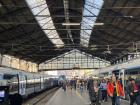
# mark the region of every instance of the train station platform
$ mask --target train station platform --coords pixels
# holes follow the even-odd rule
[[[45,105],[90,105],[90,101],[89,98],[88,93],[85,89],[83,92],[80,92],[80,90],[75,90],[77,91],[68,89],[67,90],[66,92],[61,89],[59,89],[53,96]],[[129,103],[127,101],[121,100],[121,105],[128,105]],[[107,102],[101,103],[101,105],[111,105],[111,101]]]

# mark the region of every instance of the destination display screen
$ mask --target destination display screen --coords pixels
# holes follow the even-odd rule
[[[5,95],[5,91],[3,90],[4,91],[0,91],[0,97],[4,97]]]
[[[1,91],[0,92],[0,101],[1,103],[4,99],[5,95],[5,91],[3,90]]]

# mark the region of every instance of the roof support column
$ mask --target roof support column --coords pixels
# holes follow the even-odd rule
[[[0,54],[0,67],[2,65],[3,55],[4,54]]]

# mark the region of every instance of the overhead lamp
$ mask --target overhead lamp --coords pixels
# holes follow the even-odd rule
[[[133,16],[125,16],[123,17],[129,18],[133,18]]]
[[[80,23],[62,23],[62,25],[68,26],[73,25],[80,25]]]
[[[94,23],[94,25],[104,25],[104,23]]]

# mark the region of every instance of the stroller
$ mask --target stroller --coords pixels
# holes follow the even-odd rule
[[[99,101],[99,91],[98,93],[93,90],[91,91],[90,91],[89,95],[90,97],[91,105],[101,105],[101,103]]]

